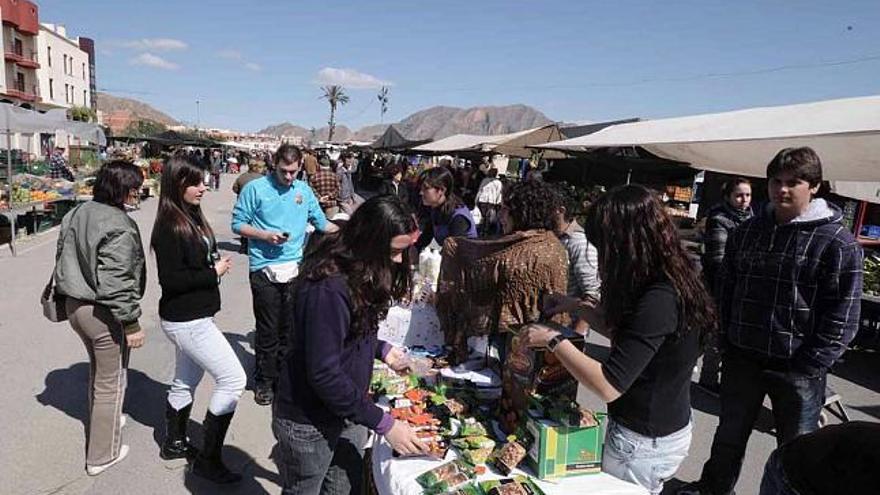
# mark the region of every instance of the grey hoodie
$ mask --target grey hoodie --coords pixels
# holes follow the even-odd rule
[[[90,201],[74,209],[63,217],[56,254],[56,262],[54,274],[58,293],[88,302],[102,305],[108,308],[114,317],[124,325],[136,322],[141,315],[140,300],[144,295],[146,281],[145,258],[139,230],[135,222],[121,209],[95,201]]]

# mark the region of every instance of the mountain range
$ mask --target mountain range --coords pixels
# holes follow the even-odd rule
[[[415,140],[431,139],[436,140],[456,134],[466,134],[489,135],[510,133],[551,123],[552,121],[539,111],[526,105],[518,105],[475,107],[464,109],[455,107],[437,106],[416,112],[393,125],[407,138]],[[388,125],[376,124],[353,130],[343,125],[337,125],[334,135],[334,141],[372,141],[385,131]],[[260,133],[286,137],[299,136],[307,138],[311,137],[311,131],[303,127],[287,122],[260,129]],[[329,133],[329,127],[323,127],[315,130],[315,140],[327,140]]]
[[[553,122],[541,112],[527,105],[517,104],[505,106],[487,106],[467,108],[436,106],[416,112],[398,122],[393,124],[405,137],[415,140],[434,140],[457,134],[493,135],[514,132],[547,124]],[[130,111],[134,120],[149,120],[169,126],[180,124],[175,118],[135,99],[119,97],[104,93],[98,93],[98,109],[106,114],[118,111]],[[311,129],[288,122],[266,126],[258,133],[286,137],[299,136],[303,138],[326,141],[329,136],[329,127],[316,128],[313,138]],[[382,134],[389,124],[374,124],[354,130],[342,125],[337,125],[334,135],[334,141],[372,141]]]

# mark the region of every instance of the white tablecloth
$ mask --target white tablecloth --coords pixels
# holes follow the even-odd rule
[[[452,448],[443,462],[424,458],[394,458],[389,444],[381,436],[375,436],[372,452],[372,471],[378,495],[422,495],[422,489],[415,480],[417,476],[432,468],[458,457]],[[641,487],[621,480],[604,473],[563,478],[557,481],[545,481],[535,480],[546,495],[644,495],[649,492]],[[502,477],[489,470],[485,475],[478,477],[479,481]],[[525,474],[516,470],[511,475]]]

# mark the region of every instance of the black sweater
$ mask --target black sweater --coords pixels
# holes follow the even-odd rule
[[[213,241],[210,252],[205,242],[192,242],[184,241],[174,234],[169,226],[159,225],[153,248],[156,256],[159,282],[162,289],[162,294],[159,304],[159,313],[162,320],[178,322],[190,321],[215,315],[220,309],[219,281],[210,255],[216,251],[216,245]]]
[[[375,430],[383,417],[383,410],[373,403],[368,393],[374,358],[380,358],[385,343],[377,339],[375,332],[357,336],[351,333],[351,305],[347,280],[341,276],[333,276],[317,281],[301,281],[295,290],[294,319],[288,353],[283,362],[275,403],[275,415],[301,423],[317,425],[341,424],[344,418]]]
[[[631,316],[612,335],[610,356],[601,368],[606,378],[622,395],[607,406],[611,418],[637,433],[654,438],[665,436],[684,428],[691,419],[690,386],[692,370],[700,352],[698,331],[691,331],[681,338],[676,338],[675,333],[679,325],[679,299],[670,283],[658,283],[650,286],[640,298]]]

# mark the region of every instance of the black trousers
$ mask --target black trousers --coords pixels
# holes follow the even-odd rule
[[[267,386],[274,387],[279,375],[281,362],[286,353],[288,337],[292,329],[293,311],[292,283],[273,283],[261,269],[250,273],[250,281],[256,325],[254,346],[255,354],[254,382],[257,387]]]
[[[721,407],[720,422],[715,434],[710,457],[703,468],[701,482],[710,494],[725,495],[731,493],[738,479],[750,434],[762,408],[764,397],[769,396],[771,400],[778,444],[782,445],[801,435],[815,431],[818,427],[819,416],[824,402],[826,375],[824,369],[816,377],[789,370],[769,369],[763,364],[729,349],[724,353],[724,366],[721,373]]]

